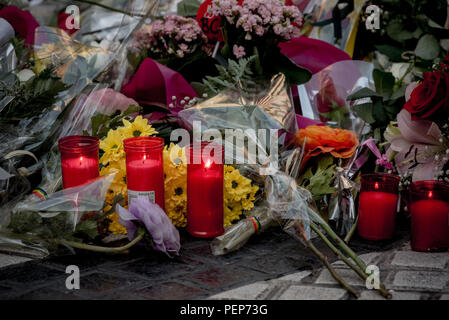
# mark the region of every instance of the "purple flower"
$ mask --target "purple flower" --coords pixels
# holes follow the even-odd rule
[[[119,215],[119,222],[127,228],[128,236],[130,241],[134,239],[137,228],[135,222],[139,222],[143,223],[150,234],[153,242],[153,249],[166,253],[170,258],[173,255],[179,255],[180,246],[180,236],[178,231],[173,225],[163,210],[156,204],[150,201],[148,197],[140,196],[131,200],[129,207],[129,211],[117,204],[116,210]]]
[[[246,55],[245,48],[242,46],[240,46],[234,45],[233,50],[234,55],[239,59],[245,56]]]

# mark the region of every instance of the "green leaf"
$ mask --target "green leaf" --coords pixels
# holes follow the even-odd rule
[[[354,101],[365,98],[382,98],[382,95],[381,95],[374,91],[368,88],[363,88],[359,90],[352,94],[347,97],[347,101]]]
[[[404,26],[399,19],[396,19],[391,21],[387,27],[387,32],[388,36],[394,40],[400,42],[401,42],[415,38],[417,34],[417,31],[412,32],[405,29]]]
[[[307,69],[299,66],[295,63],[288,57],[281,53],[273,60],[274,67],[278,72],[282,72],[286,77],[289,84],[292,85],[298,85],[303,84],[309,81],[313,74]]]
[[[324,156],[320,157],[316,163],[316,168],[313,166],[308,169],[300,179],[300,184],[312,193],[314,199],[319,199],[325,195],[334,193],[335,189],[332,185],[332,182],[335,170],[336,165],[334,163],[333,165],[334,159],[332,156]]]
[[[376,120],[373,116],[373,111],[374,105],[371,103],[364,103],[366,104],[361,104],[353,106],[353,109],[358,116],[367,123],[372,124],[376,122]]]
[[[426,33],[419,41],[415,50],[415,54],[419,57],[425,60],[433,60],[439,56],[440,50],[440,46],[438,41],[433,35],[427,34]]]
[[[375,48],[381,53],[385,55],[393,62],[400,62],[404,61],[402,57],[402,55],[404,51],[396,47],[389,45],[376,45]]]
[[[201,2],[197,0],[184,0],[180,2],[179,2],[177,6],[177,14],[184,17],[196,17],[197,15],[198,10],[201,5]]]
[[[374,103],[373,108],[373,116],[376,121],[380,123],[384,123],[388,122],[388,117],[384,108],[383,103],[381,100],[378,100]]]
[[[80,223],[77,226],[75,230],[75,234],[81,234],[86,236],[90,239],[93,239],[99,235],[98,231],[97,222],[92,220],[85,220]]]
[[[386,72],[380,71],[382,70],[375,69],[373,72],[373,77],[375,82],[376,90],[379,93],[385,98],[383,99],[387,99],[392,96],[393,90],[393,88],[395,84],[395,79],[392,73]]]

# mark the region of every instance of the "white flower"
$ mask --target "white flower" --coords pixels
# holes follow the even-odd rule
[[[18,78],[20,82],[25,82],[29,80],[33,77],[35,76],[35,74],[32,70],[28,69],[22,69],[17,75]]]
[[[407,63],[393,63],[392,68],[391,66],[391,71],[393,75],[397,81],[401,79],[403,79],[403,83],[408,84],[412,83],[413,78],[412,71],[411,73],[409,69],[411,64]]]

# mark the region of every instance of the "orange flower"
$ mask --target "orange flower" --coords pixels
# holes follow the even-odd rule
[[[341,129],[336,129],[326,126],[308,126],[307,128],[299,130],[296,134],[296,144],[301,147],[304,145],[305,149],[305,153],[303,163],[304,165],[311,157],[315,157],[323,153],[328,153],[337,158],[342,158],[346,159],[352,157],[355,153],[359,143],[357,138],[355,132]]]

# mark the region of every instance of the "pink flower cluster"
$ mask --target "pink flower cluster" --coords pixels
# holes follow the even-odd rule
[[[201,48],[207,41],[207,38],[202,31],[196,20],[176,15],[166,15],[163,20],[157,20],[149,26],[143,28],[136,32],[135,39],[135,48],[138,50],[149,50],[150,56],[158,58],[172,57],[174,56],[182,58],[187,54],[194,52],[197,48]]]
[[[277,41],[287,41],[300,36],[300,27],[303,23],[303,15],[296,6],[285,6],[281,0],[244,0],[241,6],[237,0],[213,0],[212,6],[208,8],[211,15],[225,17],[229,24],[234,25],[238,28],[242,28],[246,34],[245,39],[249,41],[255,36],[260,37],[274,35]]]

